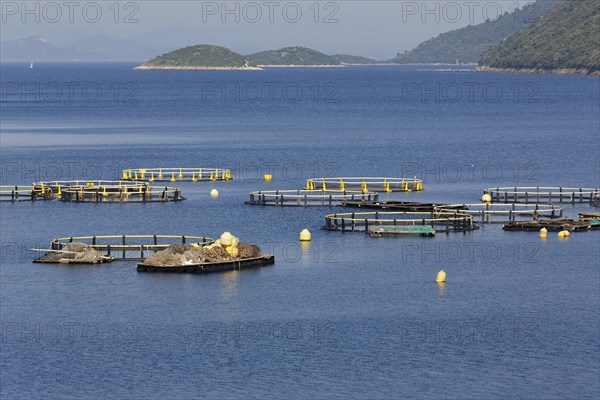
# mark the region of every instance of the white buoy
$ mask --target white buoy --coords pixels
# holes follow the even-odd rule
[[[219,193],[217,189],[212,189],[210,192],[210,196],[214,198],[218,197],[219,195]]]
[[[492,198],[491,195],[486,193],[481,197],[481,201],[484,203],[490,203],[492,202]]]
[[[444,283],[446,280],[446,273],[442,268],[437,274],[436,278],[436,282],[439,283]]]
[[[300,233],[300,241],[311,241],[311,234],[309,230],[307,229],[303,229]]]

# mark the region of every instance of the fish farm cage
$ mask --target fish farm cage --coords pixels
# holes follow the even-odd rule
[[[540,218],[559,218],[563,216],[563,208],[556,205],[552,205],[512,203],[505,204],[503,203],[476,203],[472,204],[460,204],[442,205],[435,208],[436,211],[447,212],[452,212],[458,209],[460,213],[472,215],[475,222],[486,224],[503,223],[519,221],[527,221]]]
[[[256,191],[250,193],[250,199],[246,203],[251,205],[272,206],[295,206],[299,207],[318,206],[341,206],[344,201],[377,201],[378,193],[372,192],[329,190],[322,190],[318,191],[308,190],[274,190],[272,191]]]
[[[306,181],[306,190],[321,190],[336,189],[343,191],[349,189],[353,190],[356,189],[365,192],[401,192],[420,191],[424,190],[422,180],[415,178],[401,178],[379,177],[338,177],[334,178],[313,178]]]
[[[484,190],[484,195],[489,194],[493,203],[569,203],[573,204],[578,203],[588,203],[593,204],[595,198],[600,195],[600,188],[583,188],[561,187],[500,187],[496,188],[488,188]]]
[[[122,179],[129,181],[145,181],[152,182],[156,181],[161,182],[168,182],[185,181],[189,182],[208,181],[228,181],[232,179],[230,170],[223,168],[147,168],[145,169],[127,169],[122,171]]]

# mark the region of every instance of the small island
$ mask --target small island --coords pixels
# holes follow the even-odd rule
[[[179,49],[159,56],[141,65],[133,68],[137,70],[261,70],[257,67],[246,57],[236,53],[224,47],[209,45],[195,45]]]
[[[342,67],[343,65],[333,57],[309,48],[296,46],[297,47],[287,47],[276,50],[270,50],[261,52],[248,56],[254,64],[260,67]]]

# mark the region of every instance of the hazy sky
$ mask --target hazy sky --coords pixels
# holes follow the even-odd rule
[[[218,1],[68,1],[9,1],[1,0],[1,41],[12,40],[37,35],[45,36],[50,42],[58,44],[74,41],[96,34],[103,34],[112,38],[135,40],[167,49],[174,49],[184,45],[205,43],[222,45],[242,53],[294,45],[306,46],[328,53],[345,53],[390,59],[398,51],[410,50],[422,41],[446,31],[496,18],[499,12],[507,12],[532,1],[462,1],[354,1]]]

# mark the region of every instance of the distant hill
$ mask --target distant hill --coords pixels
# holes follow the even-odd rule
[[[511,13],[507,12],[494,21],[489,21],[476,25],[470,25],[466,27],[441,34],[418,45],[415,49],[402,53],[398,53],[396,57],[386,62],[402,64],[413,63],[449,63],[454,64],[458,59],[458,63],[477,63],[485,51],[492,46],[497,44],[506,37],[530,24],[562,1],[560,0],[539,0],[532,4],[526,5],[520,10]]]
[[[582,73],[600,73],[600,0],[565,0],[541,19],[525,29],[510,36],[501,43],[487,50],[480,59],[481,69],[503,69],[548,71],[573,70]]]
[[[287,47],[282,49],[265,51],[254,54],[248,56],[256,66],[339,66],[342,64],[331,56],[319,52],[315,50],[303,47]]]
[[[196,45],[186,47],[158,56],[138,67],[135,69],[255,69],[249,59],[224,47],[209,45]]]
[[[371,64],[378,63],[377,60],[365,57],[343,54],[336,54],[331,56],[335,60],[340,63],[345,64]]]

